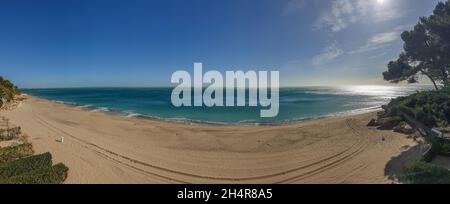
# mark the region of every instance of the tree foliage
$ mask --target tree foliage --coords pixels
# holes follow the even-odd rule
[[[398,111],[401,111],[406,114],[412,117],[421,122],[425,125],[429,127],[447,127],[450,123],[450,96],[449,92],[442,90],[438,91],[425,91],[414,94],[404,97],[400,97],[392,100],[385,108],[386,112],[390,115],[398,115]]]
[[[13,99],[15,94],[18,94],[19,92],[19,91],[18,87],[8,80],[7,80],[0,76],[0,108],[3,104],[1,99],[6,99],[4,100],[9,101]]]
[[[440,86],[448,86],[450,81],[449,77],[450,65],[450,0],[438,3],[432,15],[428,17],[422,17],[413,30],[403,32],[401,37],[404,42],[404,50],[399,56],[397,60],[389,62],[388,67],[388,71],[384,72],[383,76],[385,80],[395,83],[402,81],[407,81],[410,83],[414,83],[418,82],[418,76],[423,75],[429,78],[437,90]]]

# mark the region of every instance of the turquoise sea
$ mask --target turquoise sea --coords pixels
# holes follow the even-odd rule
[[[420,90],[430,89],[430,86],[421,86],[407,85],[403,86],[352,86],[330,87],[314,87],[280,88],[280,105],[279,116],[272,118],[260,118],[261,107],[185,107],[177,108],[172,105],[171,99],[172,88],[63,88],[41,89],[26,89],[22,91],[33,96],[57,102],[80,107],[93,112],[104,112],[119,115],[125,117],[140,117],[171,121],[191,123],[204,123],[221,125],[242,124],[252,125],[257,124],[278,124],[324,117],[361,113],[376,110],[393,98],[410,94]]]

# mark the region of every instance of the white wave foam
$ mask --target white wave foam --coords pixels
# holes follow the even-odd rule
[[[77,106],[80,108],[88,108],[93,106],[94,105],[89,104],[85,105]]]
[[[53,100],[53,102],[61,104],[72,105],[76,105],[76,104],[72,102],[68,102],[56,100]]]
[[[90,111],[93,112],[109,112],[110,110],[108,108],[104,107],[100,107],[100,108],[92,110]]]
[[[129,118],[142,116],[141,114],[135,113],[129,113],[124,117]]]

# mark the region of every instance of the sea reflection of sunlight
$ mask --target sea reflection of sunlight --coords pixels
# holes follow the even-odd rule
[[[350,93],[351,94],[359,95],[378,96],[387,96],[387,97],[391,96],[395,94],[395,89],[396,87],[391,86],[371,85],[359,85],[357,86],[352,86],[344,87],[344,89],[345,91]]]

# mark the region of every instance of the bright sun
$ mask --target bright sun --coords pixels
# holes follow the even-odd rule
[[[385,0],[377,0],[377,3],[380,4],[384,4],[385,2]]]

